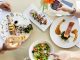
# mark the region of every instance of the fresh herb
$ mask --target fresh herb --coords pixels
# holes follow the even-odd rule
[[[33,31],[33,28],[31,24],[30,24],[25,28],[23,28],[23,30],[25,33],[29,33],[32,29]]]
[[[30,33],[31,30],[33,30],[33,28],[31,24],[30,23],[27,27],[21,26],[16,26],[16,28],[20,33],[24,32],[25,33]]]
[[[67,40],[70,36],[69,34],[68,38],[66,37],[64,37],[64,35],[65,31],[63,31],[61,35],[61,38],[65,40]]]

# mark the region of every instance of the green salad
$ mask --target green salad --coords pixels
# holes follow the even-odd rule
[[[48,57],[50,52],[50,48],[48,44],[46,43],[41,43],[39,44],[38,44],[34,47],[32,52],[35,60],[48,60]]]

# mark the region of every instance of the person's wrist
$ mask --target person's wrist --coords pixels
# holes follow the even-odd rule
[[[70,14],[74,14],[76,11],[76,9],[74,8],[70,9],[69,12]]]

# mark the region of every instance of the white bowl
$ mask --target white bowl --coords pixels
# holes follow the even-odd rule
[[[38,40],[34,42],[33,42],[29,49],[29,56],[31,60],[35,60],[32,52],[34,47],[38,44],[43,43],[47,43],[49,46],[51,50],[50,52],[54,52],[54,51],[52,47],[51,43],[50,43],[46,41]],[[51,60],[49,57],[48,60]]]

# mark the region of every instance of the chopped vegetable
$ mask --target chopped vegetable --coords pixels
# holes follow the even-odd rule
[[[31,24],[29,24],[29,25],[25,27],[23,26],[16,26],[16,30],[17,28],[21,34],[23,32],[26,33],[30,33],[31,30],[33,30],[33,28]]]
[[[33,31],[33,28],[31,24],[30,24],[25,28],[23,28],[23,30],[25,33],[29,33],[32,29]]]
[[[47,43],[41,43],[39,44],[34,47],[32,52],[34,56],[35,60],[48,60],[48,57],[50,52],[50,48]]]

